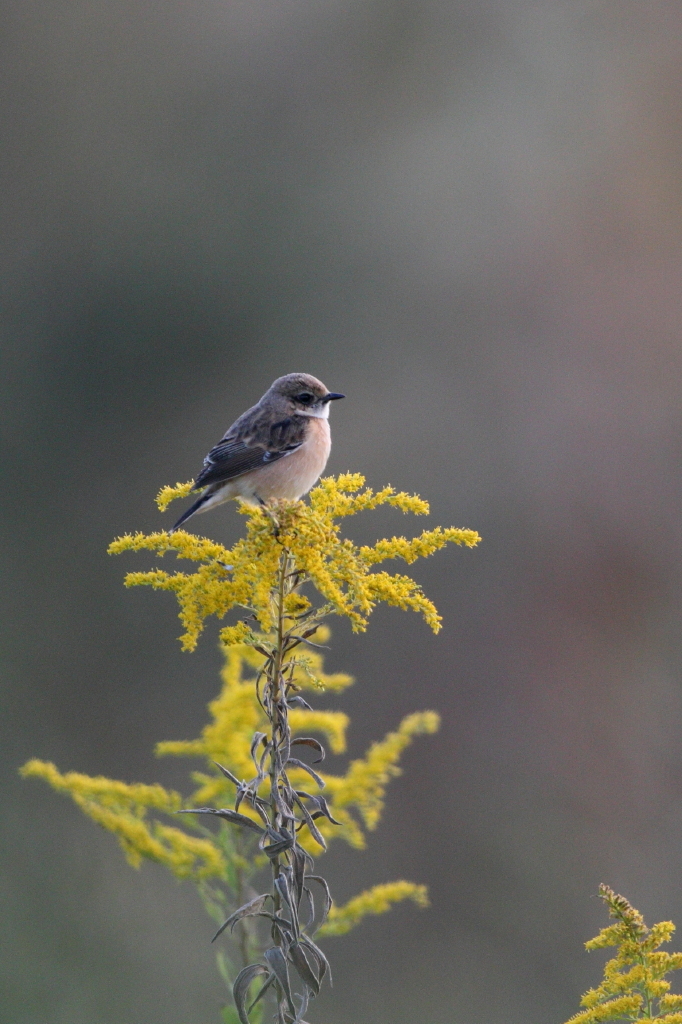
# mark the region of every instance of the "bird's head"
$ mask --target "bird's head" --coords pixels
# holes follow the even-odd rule
[[[272,384],[269,390],[270,396],[285,407],[288,414],[306,415],[313,417],[327,418],[329,414],[329,406],[331,401],[345,397],[339,393],[329,392],[323,383],[311,375],[302,373],[292,373],[279,378]]]

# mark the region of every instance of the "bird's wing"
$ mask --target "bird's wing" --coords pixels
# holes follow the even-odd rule
[[[290,419],[274,424],[270,429],[268,439],[262,439],[262,430],[256,432],[261,435],[257,441],[252,435],[239,437],[232,434],[232,430],[215,446],[210,450],[204,461],[204,465],[193,486],[193,491],[209,485],[223,483],[289,455],[300,447],[304,439],[304,423],[299,424]]]

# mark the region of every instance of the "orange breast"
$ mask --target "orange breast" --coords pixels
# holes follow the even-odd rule
[[[296,500],[309,491],[323,471],[327,463],[331,447],[331,440],[328,420],[310,417],[306,439],[299,449],[269,466],[261,468],[238,479],[235,483],[240,485],[241,496],[257,495],[264,501],[275,499]]]

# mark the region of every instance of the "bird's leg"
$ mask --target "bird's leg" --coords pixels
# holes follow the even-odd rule
[[[271,521],[275,538],[279,538],[279,529],[280,525],[278,520],[265,501],[257,495],[255,495],[262,510]]]

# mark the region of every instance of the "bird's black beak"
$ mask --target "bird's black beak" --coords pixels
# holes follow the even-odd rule
[[[324,402],[328,402],[336,400],[345,398],[346,396],[340,393],[329,393],[323,398]]]

